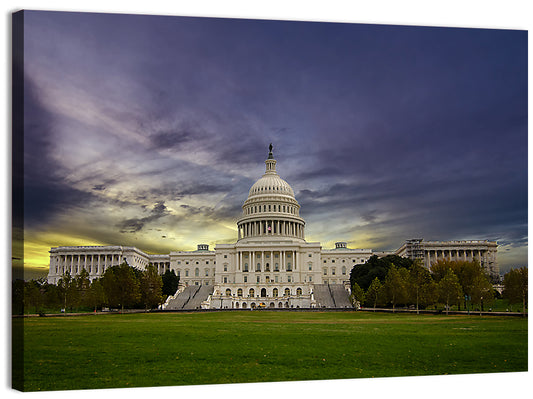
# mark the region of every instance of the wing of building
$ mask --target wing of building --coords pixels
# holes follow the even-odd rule
[[[75,276],[83,269],[87,270],[92,279],[102,276],[106,269],[126,261],[131,266],[143,269],[149,264],[154,264],[161,274],[170,269],[175,271],[180,278],[180,288],[176,296],[166,305],[170,308],[239,308],[272,307],[280,308],[349,307],[349,274],[354,265],[362,264],[374,254],[383,256],[385,252],[374,252],[370,249],[349,249],[345,242],[338,242],[334,249],[323,249],[319,242],[306,242],[305,237],[305,221],[300,215],[300,206],[290,185],[277,174],[275,161],[271,150],[265,163],[266,169],[262,177],[253,184],[242,207],[242,215],[237,222],[239,240],[232,244],[218,244],[212,251],[206,244],[199,244],[196,251],[180,251],[157,255],[149,255],[134,247],[110,246],[55,247],[50,249],[50,265],[48,281],[55,284],[66,271]],[[496,258],[497,243],[487,241],[425,241],[418,239],[406,241],[397,251],[389,253],[423,260],[426,268],[439,259],[479,260],[490,274],[499,274]]]

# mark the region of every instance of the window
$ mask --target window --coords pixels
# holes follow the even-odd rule
[[[248,276],[244,276],[244,283],[247,283],[248,281]]]
[[[197,268],[195,268],[195,277],[198,277],[199,275],[199,269]]]
[[[249,291],[249,297],[253,297],[255,296],[255,292],[253,288],[250,288]]]
[[[260,276],[256,276],[256,282],[259,283],[260,283]]]
[[[290,284],[292,282],[292,278],[289,274],[287,277],[287,280]]]
[[[336,272],[335,268],[332,268],[331,274],[334,275],[336,274]]]
[[[308,268],[311,272],[312,268],[312,262],[309,262],[308,264]]]
[[[229,289],[226,289],[225,294],[227,296],[231,296],[231,289],[227,288]]]
[[[286,296],[290,296],[290,289],[288,288],[287,287],[284,291],[284,295]]]
[[[226,283],[228,282],[228,280],[226,276],[223,277],[223,282]]]
[[[302,289],[301,288],[297,288],[296,293],[296,295],[302,295]]]
[[[278,275],[275,275],[274,278],[274,280],[277,284],[278,280]]]
[[[256,272],[260,272],[261,270],[261,264],[259,263],[257,263],[256,268]]]
[[[325,268],[323,270],[323,275],[327,275],[327,272],[328,270],[329,269]]]
[[[308,277],[308,281],[311,282],[312,282],[312,275],[309,275]]]
[[[292,271],[292,267],[290,262],[288,262],[287,265],[287,271]]]
[[[223,268],[224,272],[227,272],[228,270],[228,265],[226,264],[224,264]]]
[[[189,271],[187,268],[185,271],[185,277],[188,277],[189,275]]]
[[[208,277],[209,275],[209,269],[205,269],[205,276]]]
[[[269,272],[270,270],[270,268],[269,263],[266,263],[265,267],[265,271]]]
[[[344,265],[342,268],[342,274],[345,275],[346,275],[346,268]]]
[[[242,271],[247,272],[249,271],[248,268],[248,263],[245,263],[244,266],[244,270]]]
[[[225,260],[227,258],[227,254],[225,254],[224,256]]]
[[[335,259],[334,260],[333,258],[332,263],[335,263]]]
[[[239,288],[237,291],[237,296],[241,297],[243,296],[243,292],[242,288]]]
[[[279,263],[275,263],[274,270],[276,272],[280,271],[279,270]]]

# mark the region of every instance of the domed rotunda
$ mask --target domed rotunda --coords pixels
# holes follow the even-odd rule
[[[264,238],[281,237],[289,237],[303,240],[305,221],[299,216],[300,206],[295,197],[292,187],[277,174],[276,167],[276,161],[273,157],[271,144],[270,151],[265,162],[266,166],[265,174],[250,188],[248,196],[242,207],[244,215],[237,221],[238,231],[238,240],[245,242],[251,239],[255,240]]]

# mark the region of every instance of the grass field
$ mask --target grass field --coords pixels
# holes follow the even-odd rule
[[[527,320],[516,317],[501,317],[373,314],[362,312],[258,312],[241,312],[118,314],[75,317],[59,317],[14,319],[12,323],[24,323],[24,387],[25,391],[181,385],[321,379],[357,378],[522,371],[527,371]]]

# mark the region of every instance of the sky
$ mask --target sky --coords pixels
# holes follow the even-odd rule
[[[527,31],[159,16],[29,11],[25,16],[24,43],[24,265],[27,270],[47,271],[50,247],[69,245],[131,245],[152,254],[195,249],[197,244],[235,243],[237,235],[236,223],[251,186],[264,172],[269,143],[273,144],[278,173],[292,186],[306,222],[306,239],[331,249],[336,241],[346,241],[351,248],[370,248],[377,251],[397,249],[406,239],[445,240],[497,240],[500,270],[527,265]]]

